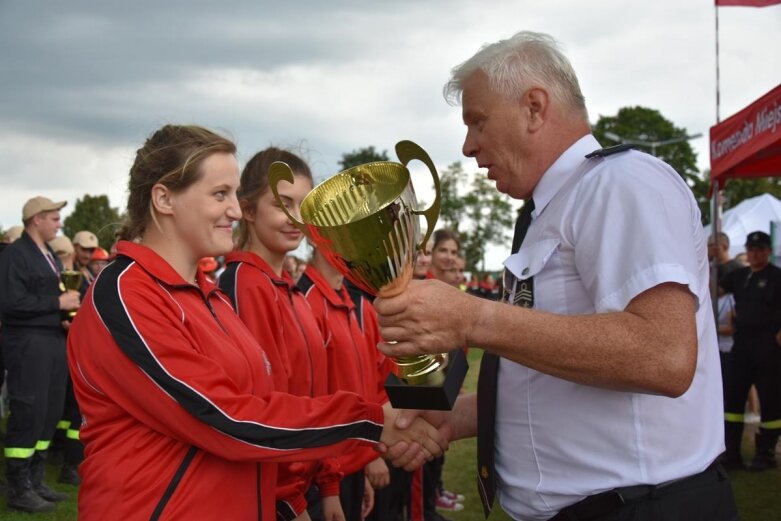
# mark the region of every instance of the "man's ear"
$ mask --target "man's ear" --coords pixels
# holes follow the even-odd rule
[[[522,100],[523,106],[528,118],[528,127],[531,132],[536,132],[542,127],[547,117],[550,101],[548,93],[544,89],[537,87],[532,87],[524,93]]]
[[[151,197],[151,204],[155,211],[164,215],[169,215],[173,214],[173,202],[172,198],[173,194],[169,188],[159,183],[152,186]]]

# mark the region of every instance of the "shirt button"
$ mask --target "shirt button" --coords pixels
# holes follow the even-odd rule
[[[522,275],[524,275],[524,276],[528,274],[530,270],[529,267],[527,267],[522,270]]]

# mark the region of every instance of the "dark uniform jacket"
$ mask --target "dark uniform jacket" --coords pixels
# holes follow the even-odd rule
[[[60,282],[52,267],[30,236],[25,231],[18,240],[7,246],[0,258],[0,321],[4,327],[43,327],[61,329],[61,315],[59,307]],[[46,247],[60,272],[63,266],[48,244]]]
[[[760,334],[774,334],[781,329],[781,268],[769,263],[762,271],[753,272],[747,267],[735,270],[725,275],[719,284],[725,291],[734,295],[736,306],[736,317],[735,321],[736,337]]]

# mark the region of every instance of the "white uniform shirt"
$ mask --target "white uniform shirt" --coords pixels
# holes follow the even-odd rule
[[[718,318],[718,326],[727,325],[734,325],[734,319],[735,307],[734,296],[731,294],[726,294],[719,297],[717,302]],[[718,342],[719,350],[724,353],[730,353],[732,349],[734,341],[733,336],[729,335],[718,334]]]
[[[496,455],[500,502],[505,511],[518,520],[545,520],[584,497],[620,486],[661,483],[701,472],[724,450],[722,393],[716,333],[709,293],[709,268],[699,210],[689,188],[672,168],[648,154],[632,151],[586,160],[585,155],[601,147],[591,134],[572,145],[543,176],[534,191],[534,217],[520,251],[506,259],[505,264],[520,280],[534,276],[534,308],[559,314],[572,315],[622,311],[639,294],[664,282],[674,282],[687,286],[698,302],[696,317],[698,341],[697,369],[691,387],[679,398],[602,389],[565,381],[502,358],[498,377]]]

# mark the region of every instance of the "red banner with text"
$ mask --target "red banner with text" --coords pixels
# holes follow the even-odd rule
[[[710,129],[711,179],[725,178],[781,176],[781,85],[778,86],[739,112]]]
[[[781,0],[715,0],[715,6],[732,6],[755,7],[765,7],[777,4],[781,4]]]

